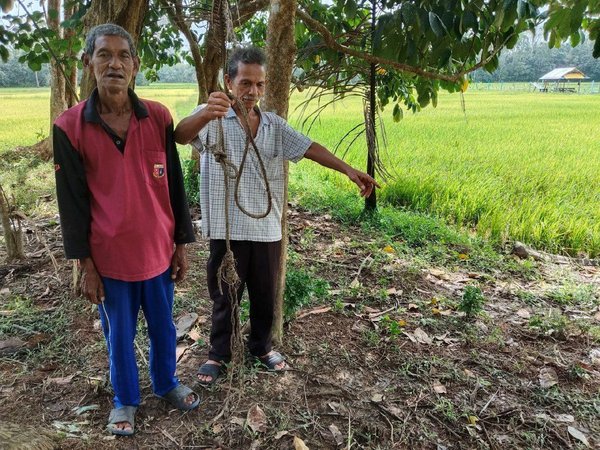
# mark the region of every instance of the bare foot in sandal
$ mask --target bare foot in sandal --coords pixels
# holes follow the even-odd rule
[[[281,354],[273,350],[268,353],[264,355],[259,357],[258,360],[270,370],[275,371],[280,371],[288,368],[289,367],[284,358]]]
[[[210,385],[214,383],[217,379],[220,373],[222,368],[222,364],[217,361],[208,359],[199,369],[197,375],[200,383],[204,385]]]

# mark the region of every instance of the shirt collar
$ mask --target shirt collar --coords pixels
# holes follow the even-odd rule
[[[102,123],[102,121],[96,107],[98,100],[98,91],[96,87],[92,93],[86,103],[84,110],[84,118],[86,122],[98,123]],[[128,95],[131,100],[134,113],[138,119],[145,118],[149,116],[148,112],[145,106],[132,89],[128,89]]]

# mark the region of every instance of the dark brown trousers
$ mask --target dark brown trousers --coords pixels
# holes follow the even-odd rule
[[[235,256],[237,272],[241,281],[237,294],[239,302],[247,285],[250,305],[250,320],[251,330],[248,342],[249,351],[252,355],[261,356],[271,351],[271,332],[273,321],[273,312],[277,290],[277,284],[281,254],[281,241],[273,242],[231,241],[230,246]],[[231,316],[231,300],[228,294],[229,290],[227,284],[223,283],[223,295],[219,290],[217,275],[218,270],[226,250],[225,240],[210,240],[210,253],[207,265],[207,273],[209,294],[213,302],[212,321],[209,356],[211,360],[228,362],[231,358],[231,335],[232,331]]]

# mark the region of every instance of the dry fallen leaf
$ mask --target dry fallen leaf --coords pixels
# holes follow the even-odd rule
[[[573,416],[569,414],[559,414],[556,416],[556,420],[557,422],[568,423],[573,423],[575,419],[574,416]]]
[[[284,430],[285,431],[280,431],[275,435],[275,439],[278,440],[285,436],[289,434],[289,432]]]
[[[323,307],[315,308],[313,309],[302,313],[297,316],[297,320],[307,316],[316,314],[320,314],[331,311],[331,307],[327,306],[329,307]]]
[[[195,313],[187,313],[178,318],[176,324],[175,323],[176,329],[176,335],[177,341],[184,337],[193,326],[196,322],[199,316]]]
[[[48,384],[65,385],[71,383],[76,374],[72,374],[72,375],[65,377],[47,378],[46,381]]]
[[[418,310],[419,308],[419,306],[413,303],[409,303],[408,308],[409,312],[411,310]]]
[[[243,419],[239,417],[233,417],[230,421],[231,424],[235,424],[240,426],[243,427],[245,423],[244,419]]]
[[[520,309],[516,312],[517,316],[518,316],[524,319],[529,319],[531,316],[530,312],[526,309]]]
[[[446,280],[447,282],[450,278],[450,277],[447,273],[442,270],[436,269],[430,269],[429,272],[430,274],[439,279]]]
[[[436,380],[433,384],[433,389],[436,393],[441,394],[446,394],[447,392],[446,387]]]
[[[383,395],[379,393],[376,393],[371,397],[371,401],[378,403],[382,401],[383,399]]]
[[[549,367],[544,367],[540,369],[539,376],[540,386],[546,389],[558,384],[558,377],[556,372],[553,368]]]
[[[589,447],[589,443],[586,437],[582,432],[575,428],[570,426],[568,426],[568,431],[570,435],[581,442],[587,447]]]
[[[589,356],[591,360],[591,363],[596,366],[600,366],[600,348],[595,348],[590,351]]]
[[[293,444],[294,446],[294,450],[309,450],[309,449],[306,445],[303,440],[296,436],[294,436]]]
[[[329,429],[332,434],[335,441],[338,446],[341,446],[344,442],[344,438],[342,434],[338,428],[335,424],[330,424]]]
[[[263,410],[257,405],[254,405],[249,409],[246,420],[248,425],[252,430],[254,432],[266,432],[267,428],[267,418]]]
[[[357,277],[350,283],[349,287],[352,288],[357,288],[361,286],[361,284]]]
[[[219,423],[215,423],[212,428],[212,432],[215,434],[220,434],[223,430],[223,425]]]
[[[468,369],[465,369],[463,370],[466,376],[470,378],[474,378],[475,376],[475,375],[472,371]]]
[[[470,425],[476,425],[479,420],[479,418],[477,416],[471,415],[469,416],[468,417],[468,421]]]
[[[386,253],[391,254],[395,253],[395,251],[393,247],[389,245],[388,245],[384,247],[383,250]]]
[[[189,348],[189,346],[185,344],[178,344],[176,348],[176,361],[179,362]]]
[[[413,335],[418,343],[430,345],[432,344],[432,340],[425,331],[420,328],[416,328],[413,333]]]

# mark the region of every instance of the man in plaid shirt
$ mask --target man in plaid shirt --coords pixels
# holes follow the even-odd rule
[[[271,348],[271,332],[279,272],[281,249],[281,221],[284,202],[284,160],[296,162],[304,157],[347,175],[359,188],[362,196],[369,196],[377,183],[368,175],[351,167],[319,144],[291,128],[286,121],[273,113],[259,111],[257,104],[265,90],[265,55],[259,48],[238,48],[231,54],[224,79],[231,93],[240,100],[248,115],[250,130],[263,160],[272,196],[272,208],[266,217],[258,219],[247,216],[234,201],[234,181],[230,181],[229,216],[231,247],[236,259],[236,267],[241,283],[237,294],[240,299],[247,284],[249,294],[251,330],[248,342],[250,353],[271,370],[282,370],[287,367],[283,356]],[[216,149],[219,131],[217,119],[223,118],[224,142],[228,160],[239,168],[246,144],[247,137],[243,125],[243,116],[236,103],[223,92],[212,92],[207,103],[196,108],[191,115],[181,121],[175,129],[175,139],[179,144],[191,143],[201,150],[200,167],[201,177],[200,196],[203,235],[210,240],[210,254],[207,266],[208,288],[213,303],[212,322],[208,360],[199,368],[198,376],[201,383],[208,384],[215,382],[223,367],[231,358],[230,338],[232,330],[230,301],[227,286],[220,293],[217,272],[225,252],[225,185],[222,168],[211,153]],[[256,155],[251,151],[248,155],[240,181],[238,202],[240,206],[253,215],[261,215],[267,211],[268,203],[265,181]]]

